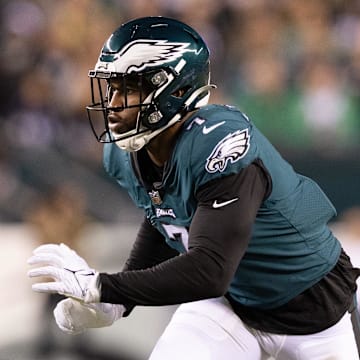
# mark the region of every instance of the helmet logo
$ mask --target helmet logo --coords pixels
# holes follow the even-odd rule
[[[250,137],[248,133],[248,128],[243,130],[238,130],[234,132],[229,134],[220,141],[214,148],[211,154],[207,159],[207,162],[205,168],[209,173],[222,172],[224,171],[228,163],[234,163],[236,162],[245,156],[250,146]]]
[[[166,40],[143,40],[139,39],[131,42],[121,49],[119,53],[114,56],[113,61],[109,65],[109,71],[120,73],[124,73],[139,72],[149,67],[156,67],[176,60],[182,57],[185,52],[194,52],[194,50],[186,49],[191,43],[174,42],[170,42]],[[97,69],[104,64],[100,61],[97,65]]]

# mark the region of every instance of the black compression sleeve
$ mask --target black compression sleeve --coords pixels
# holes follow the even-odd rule
[[[251,229],[258,209],[269,187],[268,180],[263,171],[258,165],[252,164],[238,174],[228,176],[210,183],[203,187],[197,194],[198,206],[190,228],[189,239],[189,249],[187,253],[177,256],[145,270],[126,271],[112,275],[101,273],[100,278],[102,287],[101,296],[102,302],[144,305],[170,305],[223,295],[227,290],[239,262],[245,251],[251,235]],[[217,208],[213,208],[214,201],[221,202],[236,199],[228,205]]]
[[[167,245],[163,236],[158,230],[151,225],[147,218],[144,219],[140,227],[135,241],[133,245],[129,256],[122,271],[139,270],[149,268],[170,258],[178,255],[178,252]],[[126,317],[131,313],[136,304],[132,302],[123,303],[127,309],[123,316]]]
[[[167,245],[163,236],[158,230],[151,225],[147,218],[144,219],[141,225],[129,256],[125,264],[123,271],[146,269],[177,255],[179,253]]]

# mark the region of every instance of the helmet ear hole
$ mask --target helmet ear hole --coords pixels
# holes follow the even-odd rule
[[[178,89],[170,95],[177,98],[182,98],[190,88],[188,85],[187,87],[185,87]]]

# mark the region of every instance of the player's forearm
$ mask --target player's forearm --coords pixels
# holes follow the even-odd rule
[[[128,271],[116,274],[100,274],[101,290],[101,301],[105,302],[154,306],[175,304],[219,296],[225,292],[231,279],[223,265],[213,261],[207,253],[199,249],[194,249],[188,253],[166,261],[149,269],[144,270]]]
[[[189,252],[170,259],[148,269],[122,272],[117,274],[100,274],[101,290],[101,301],[137,305],[168,305],[199,300],[223,295],[227,290],[239,262],[244,253],[251,235],[251,215],[247,220],[244,215],[241,221],[235,221],[232,208],[224,208],[216,212],[206,207],[200,207],[195,215],[192,229],[189,238]],[[208,226],[195,225],[205,220],[209,222]],[[220,228],[212,225],[219,222],[225,226]]]

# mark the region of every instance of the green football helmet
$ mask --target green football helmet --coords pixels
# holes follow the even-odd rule
[[[133,20],[124,24],[111,35],[104,45],[94,69],[89,71],[91,85],[92,103],[86,107],[93,132],[99,142],[116,142],[119,147],[127,151],[136,151],[140,149],[161,132],[180,120],[187,113],[208,103],[209,91],[214,86],[210,84],[209,51],[204,41],[196,31],[184,23],[173,19],[161,17],[146,17]],[[142,99],[140,95],[138,104],[130,106],[139,108],[136,124],[134,128],[121,134],[115,134],[109,129],[108,116],[110,111],[120,111],[129,107],[125,97],[124,106],[115,108],[108,106],[112,96],[109,87],[110,80],[115,78],[122,81],[126,90],[126,82],[130,80],[134,81],[135,76],[139,86],[146,89],[146,97]]]

